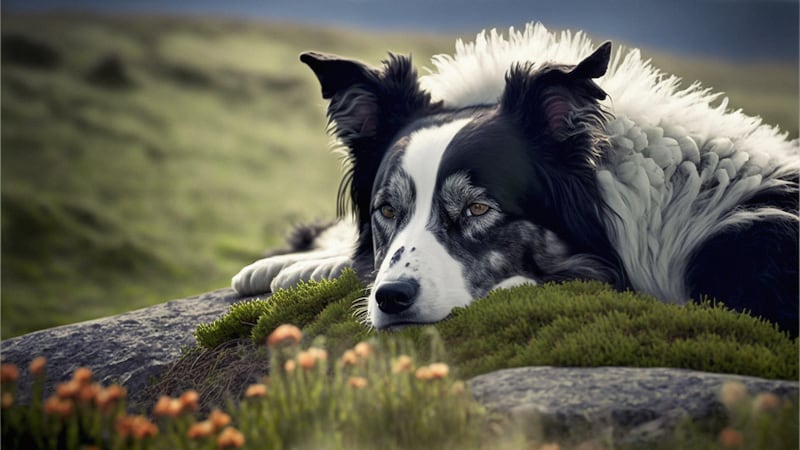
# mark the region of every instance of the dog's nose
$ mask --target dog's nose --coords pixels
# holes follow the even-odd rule
[[[378,288],[375,294],[376,299],[379,309],[385,313],[390,314],[397,314],[409,308],[413,303],[418,293],[419,285],[415,280],[398,280],[381,284]]]

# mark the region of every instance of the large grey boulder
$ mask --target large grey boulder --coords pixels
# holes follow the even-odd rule
[[[742,382],[752,394],[771,392],[781,397],[798,401],[798,382],[692,371],[683,369],[610,367],[592,368],[548,367],[524,367],[497,371],[472,378],[469,383],[472,391],[477,400],[490,410],[510,414],[525,424],[538,427],[547,435],[592,436],[605,436],[617,443],[646,445],[657,440],[681,421],[688,419],[697,424],[711,425],[725,419],[725,409],[719,398],[721,387],[727,381]]]
[[[115,382],[124,385],[134,397],[154,378],[158,376],[180,356],[182,348],[194,345],[193,331],[199,324],[213,321],[221,316],[232,303],[243,300],[231,289],[222,289],[185,299],[171,301],[154,306],[110,317],[47,329],[5,340],[0,343],[0,356],[3,362],[17,364],[20,368],[19,400],[26,403],[30,379],[26,369],[32,359],[39,355],[47,357],[47,383],[45,393],[51,392],[57,383],[69,379],[76,367],[85,366],[92,368],[96,380],[105,385]]]

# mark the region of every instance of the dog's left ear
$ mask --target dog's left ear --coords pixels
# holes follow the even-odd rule
[[[501,102],[502,109],[518,119],[521,125],[533,135],[547,134],[561,141],[567,139],[583,118],[596,119],[594,112],[599,108],[598,101],[605,99],[607,94],[592,80],[604,76],[610,60],[611,42],[606,42],[574,67],[547,65],[536,71],[531,63],[513,66],[506,77],[506,86]]]

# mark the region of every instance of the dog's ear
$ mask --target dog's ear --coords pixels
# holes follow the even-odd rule
[[[412,65],[410,57],[391,54],[380,69],[371,67],[361,62],[336,56],[314,52],[307,52],[300,55],[300,60],[311,68],[320,82],[323,98],[329,99],[328,116],[333,132],[348,149],[351,168],[340,186],[339,201],[339,213],[343,212],[345,204],[345,193],[349,192],[354,210],[361,220],[368,220],[371,190],[374,179],[380,163],[391,142],[400,129],[416,116],[437,107],[431,103],[430,95],[419,87],[418,76]]]
[[[579,130],[582,119],[597,119],[598,101],[606,98],[606,93],[592,80],[603,76],[607,71],[611,50],[611,42],[606,42],[574,67],[547,65],[535,71],[532,64],[519,64],[512,67],[506,77],[506,86],[501,102],[502,110],[516,117],[522,126],[534,135],[548,134],[558,141],[566,140]]]

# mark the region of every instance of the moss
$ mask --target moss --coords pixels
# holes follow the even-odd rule
[[[355,320],[350,304],[363,294],[363,287],[351,270],[336,280],[303,284],[297,288],[278,292],[263,303],[233,306],[230,313],[213,324],[198,328],[198,342],[218,344],[232,338],[235,330],[260,342],[280,323],[292,323],[303,328],[308,339],[325,334],[329,348],[338,351],[370,336],[383,337],[397,335],[410,339],[424,358],[430,356],[429,331],[436,330],[447,351],[446,358],[460,377],[469,377],[504,368],[532,365],[674,367],[722,373],[730,373],[771,378],[796,379],[798,375],[797,340],[792,340],[770,323],[726,308],[721,304],[707,301],[683,306],[662,303],[649,296],[628,292],[618,292],[599,282],[576,281],[494,291],[466,308],[456,309],[448,320],[430,326],[409,328],[393,333],[370,331]],[[200,339],[200,335],[213,335],[214,339]]]

